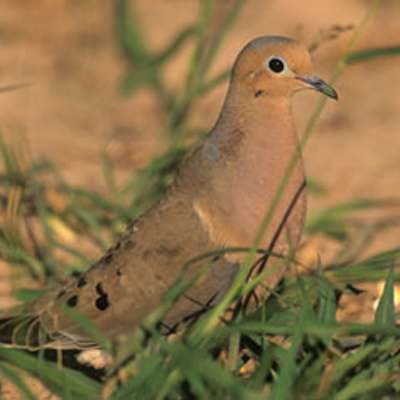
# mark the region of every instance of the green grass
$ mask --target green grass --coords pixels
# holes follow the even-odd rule
[[[383,221],[373,224],[366,222],[359,213],[392,206],[394,202],[357,199],[350,203],[337,205],[310,217],[307,226],[309,235],[322,235],[340,244],[340,249],[329,265],[319,264],[315,274],[302,274],[286,279],[282,288],[252,314],[239,314],[229,320],[223,318],[227,307],[250,292],[258,281],[245,284],[245,278],[257,255],[257,239],[226,298],[178,338],[167,340],[158,333],[156,326],[176,300],[198,277],[188,283],[182,278],[169,290],[160,306],[144,320],[140,328],[112,343],[79,315],[71,315],[114,354],[114,362],[102,383],[67,368],[58,369],[54,364],[13,349],[0,348],[0,373],[15,384],[26,398],[35,398],[13,365],[38,378],[55,393],[66,399],[95,398],[105,391],[114,399],[139,398],[164,399],[197,398],[262,399],[267,392],[270,399],[309,398],[356,399],[392,398],[400,395],[398,338],[400,334],[394,309],[394,282],[399,278],[396,269],[400,248],[393,248],[363,260],[362,251],[374,236],[394,223]],[[100,254],[119,235],[130,221],[164,194],[180,161],[193,140],[202,134],[202,130],[189,124],[188,113],[198,100],[228,77],[228,70],[209,78],[209,70],[230,27],[239,14],[244,0],[231,1],[232,7],[215,22],[215,1],[205,0],[197,23],[184,29],[161,52],[155,53],[149,46],[131,1],[117,0],[115,4],[119,44],[129,66],[120,88],[123,95],[133,95],[144,87],[155,91],[167,118],[162,130],[169,147],[164,155],[155,157],[138,175],[121,187],[116,186],[112,161],[103,153],[103,171],[109,192],[100,194],[66,184],[54,163],[43,161],[22,162],[18,152],[9,147],[0,134],[0,148],[4,168],[0,176],[0,193],[6,217],[0,229],[0,257],[46,286],[89,268],[92,261],[80,249],[68,244],[59,233],[66,230],[93,243]],[[372,324],[341,324],[336,320],[338,300],[348,289],[348,284],[377,279],[387,281]],[[374,15],[380,1],[374,0],[352,37],[331,79],[335,81],[349,64],[359,64],[372,58],[400,55],[399,46],[353,50],[367,23]],[[182,90],[172,93],[162,77],[165,66],[188,41],[193,48]],[[295,163],[297,153],[260,228],[259,239],[269,221]],[[310,119],[301,143],[305,147],[326,101],[321,99]],[[277,262],[275,269],[288,259],[301,270],[301,266],[292,252],[285,259]],[[27,301],[38,293],[22,290],[18,297]],[[48,198],[50,189],[58,194],[62,204]],[[38,223],[40,229],[34,229],[32,222]],[[208,35],[213,23],[213,37]],[[320,191],[322,186],[313,184]]]

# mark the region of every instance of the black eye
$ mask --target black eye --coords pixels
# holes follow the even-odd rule
[[[283,59],[279,57],[275,56],[270,57],[267,64],[269,69],[275,73],[280,73],[284,71],[285,69],[285,63]]]

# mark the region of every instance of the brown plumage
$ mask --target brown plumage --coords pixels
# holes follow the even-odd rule
[[[306,48],[291,39],[280,37],[263,37],[250,42],[239,55],[233,67],[228,94],[217,122],[201,145],[192,151],[180,167],[173,185],[163,199],[130,225],[119,241],[81,277],[23,307],[18,314],[4,318],[0,324],[0,340],[34,349],[40,341],[63,348],[81,348],[94,345],[93,341],[56,303],[61,301],[90,320],[102,331],[111,337],[130,331],[159,303],[162,296],[179,276],[184,264],[202,254],[229,247],[250,247],[263,217],[269,207],[285,171],[298,146],[298,141],[292,121],[290,98],[294,92],[304,89],[314,89],[336,99],[335,90],[318,78],[313,76],[310,57]],[[174,306],[163,322],[163,326],[170,328],[200,311],[203,305],[213,305],[226,293],[243,257],[243,253],[231,253],[220,258]],[[301,159],[297,164],[261,243],[263,249],[271,248],[271,242],[275,251],[285,251],[288,237],[293,245],[298,244],[305,216],[305,176]],[[266,285],[273,288],[282,277],[283,268],[269,277]],[[189,275],[199,271],[204,262],[193,263]]]

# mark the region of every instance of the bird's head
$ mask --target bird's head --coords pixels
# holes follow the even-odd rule
[[[290,97],[294,93],[302,90],[309,89],[315,90],[325,95],[334,99],[338,99],[338,96],[334,88],[317,76],[313,74],[313,70],[310,55],[306,47],[292,39],[275,36],[257,38],[246,45],[237,58],[233,69],[232,80],[232,84],[237,85],[249,92],[256,98]]]

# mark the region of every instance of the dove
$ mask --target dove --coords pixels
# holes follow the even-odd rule
[[[287,168],[299,146],[291,109],[291,98],[294,93],[311,89],[334,99],[338,98],[336,90],[314,74],[310,54],[305,46],[290,38],[275,36],[255,38],[243,48],[233,65],[227,95],[216,123],[201,143],[191,151],[178,168],[174,181],[164,197],[130,225],[115,244],[84,274],[30,302],[0,319],[0,342],[33,350],[41,346],[68,349],[82,349],[96,346],[95,340],[86,333],[78,323],[65,312],[65,307],[69,307],[90,321],[111,339],[133,330],[162,301],[163,296],[180,276],[184,266],[190,264],[186,272],[190,278],[201,271],[205,263],[201,255],[231,248],[250,248]],[[213,263],[173,306],[161,323],[160,329],[168,333],[184,322],[188,323],[206,309],[216,304],[226,294],[246,254],[242,252],[227,252],[214,259]],[[299,243],[306,214],[306,181],[303,162],[300,156],[259,245],[261,249],[284,253],[291,246],[296,247]],[[285,266],[266,277],[265,286],[272,290],[282,278]]]

